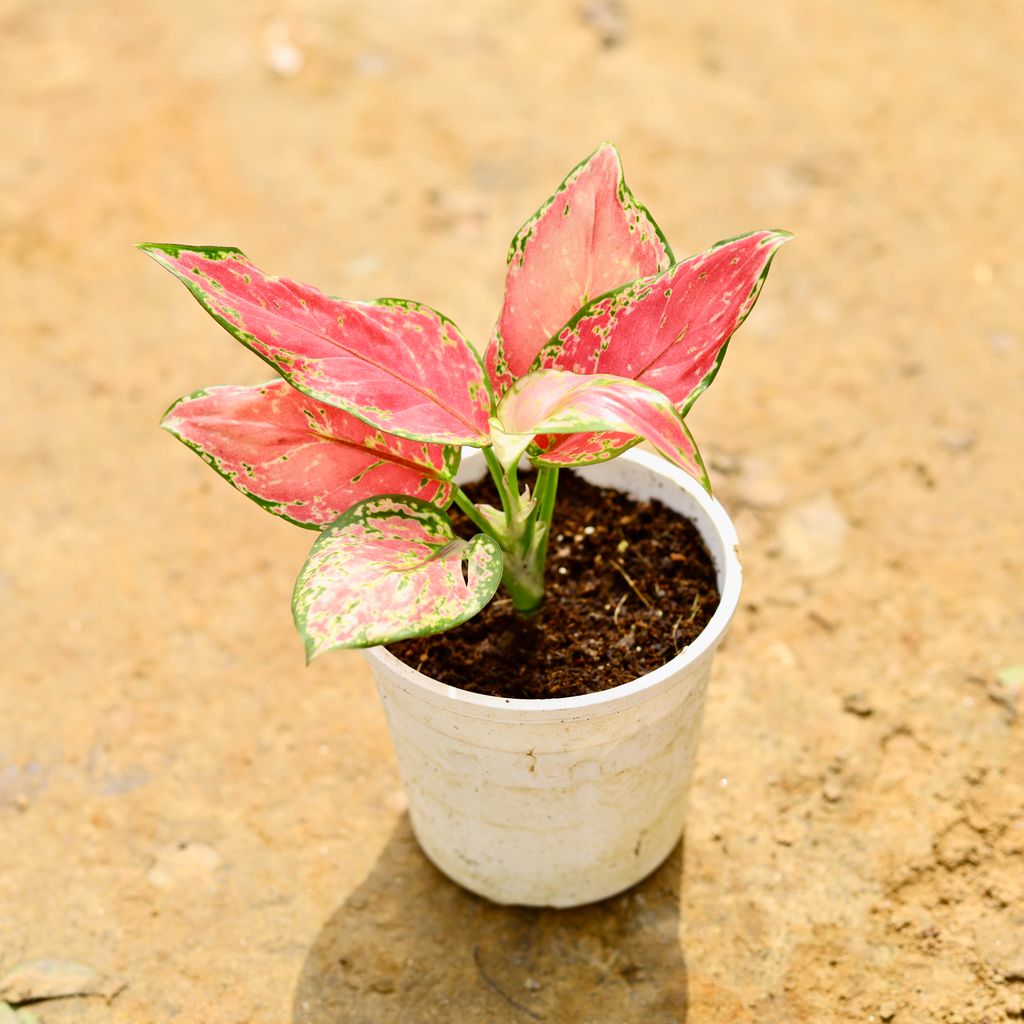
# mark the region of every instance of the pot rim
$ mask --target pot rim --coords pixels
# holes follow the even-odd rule
[[[409,666],[380,645],[363,649],[362,653],[372,662],[376,661],[393,677],[398,676],[408,688],[424,691],[422,695],[433,703],[457,702],[462,712],[472,715],[472,709],[482,712],[518,712],[525,718],[549,717],[553,714],[617,710],[649,699],[680,672],[709,654],[718,644],[737,608],[742,584],[742,569],[738,554],[738,537],[734,526],[724,507],[687,473],[658,456],[640,450],[630,450],[619,457],[668,480],[682,488],[693,498],[705,520],[721,538],[724,555],[723,565],[718,565],[720,602],[701,634],[677,655],[659,667],[626,683],[593,693],[560,698],[508,698],[476,693],[438,681]]]

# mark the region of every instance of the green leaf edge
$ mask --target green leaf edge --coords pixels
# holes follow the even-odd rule
[[[568,172],[553,192],[519,228],[509,245],[506,258],[507,267],[518,254],[523,253],[538,221],[565,191],[571,178],[606,148],[611,150],[615,157],[618,170],[618,180],[617,191],[623,204],[630,203],[647,217],[664,249],[668,263],[666,270],[676,265],[673,251],[665,234],[647,206],[636,198],[626,181],[620,152],[614,143],[605,140]],[[507,361],[504,355],[504,338],[500,332],[500,320],[495,326],[493,336],[497,343],[497,368],[504,364],[507,375]],[[604,297],[617,289],[613,289],[596,298]],[[495,403],[499,400],[492,392],[492,398]],[[564,325],[556,334],[564,330]],[[627,282],[622,288],[633,282]],[[530,369],[536,368],[531,364]]]
[[[668,240],[647,206],[638,200],[626,182],[620,153],[617,146],[609,141],[604,141],[575,165],[570,170],[551,194],[537,209],[534,213],[524,221],[514,236],[509,246],[506,259],[506,265],[510,264],[517,253],[522,252],[533,233],[534,226],[565,190],[570,179],[601,152],[606,149],[610,149],[615,157],[618,169],[618,189],[620,200],[628,199],[635,207],[646,215],[665,250],[669,266],[674,264],[674,255]]]
[[[232,487],[232,490],[247,498],[272,515],[300,528],[312,530],[319,533],[331,526],[334,522],[322,525],[306,522],[300,522],[281,510],[282,503],[274,502],[260,497],[238,486],[227,473],[220,469],[212,455],[200,445],[183,436],[165,421],[178,406],[188,401],[207,396],[213,388],[231,385],[213,385],[208,387],[198,389],[179,398],[170,405],[161,416],[160,428],[175,438],[192,451],[208,466]],[[456,486],[454,482],[454,477],[461,461],[461,449],[456,445],[445,445],[456,452],[450,480],[435,478],[449,487],[449,495],[444,504],[427,503],[443,512],[449,508],[454,500]],[[275,383],[275,380],[263,383]],[[259,383],[252,387],[261,387]]]
[[[629,282],[596,297],[575,313],[542,348],[527,372],[543,369],[542,361],[563,332],[576,326],[581,319],[588,315],[596,304],[643,281],[652,280],[667,274],[694,257],[715,251],[723,246],[766,231],[764,245],[772,244],[772,251],[747,297],[749,304],[722,346],[713,365],[682,402],[676,408],[684,418],[696,401],[714,380],[723,364],[727,349],[735,333],[745,321],[755,305],[775,256],[780,247],[795,236],[787,230],[769,228],[743,233],[718,241],[707,249],[687,257],[655,275]],[[595,464],[613,459],[643,441],[639,436],[630,444],[614,449],[598,458],[587,462],[550,462],[544,459],[537,446],[531,446],[528,455],[532,464],[559,467]],[[702,484],[710,495],[711,488],[702,458],[695,444],[694,448],[703,472]]]
[[[330,539],[328,531],[340,525],[348,525],[342,520],[350,520],[358,515],[361,505],[388,497],[414,506],[418,505],[445,520],[452,539],[459,539],[455,533],[450,520],[444,511],[421,499],[399,494],[383,494],[360,500],[325,528],[314,543],[296,579],[292,594],[291,607],[294,624],[303,641],[307,666],[316,658],[333,650],[348,649],[365,649],[419,636],[425,636],[447,631],[467,621],[481,611],[493,597],[501,582],[503,571],[503,554],[500,545],[491,537],[483,533],[477,534],[468,541],[464,558],[468,559],[476,548],[482,545],[489,548],[497,557],[489,578],[485,578],[487,595],[479,605],[464,615],[449,620],[440,628],[427,628],[402,632],[388,639],[369,642],[332,643],[317,650],[317,642],[309,634],[300,620],[298,604],[299,586],[308,565],[319,545],[328,543]]]
[[[745,301],[747,306],[722,346],[712,366],[679,407],[681,415],[685,416],[699,397],[706,391],[716,377],[723,364],[727,350],[734,335],[746,320],[756,304],[775,256],[780,248],[794,237],[793,233],[780,229],[762,229],[770,233],[762,245],[771,244],[771,251],[765,264],[751,288]],[[757,233],[755,231],[725,239],[715,244],[709,251],[714,251],[722,246]]]
[[[371,427],[410,440],[449,445],[459,445],[471,447],[486,447],[489,442],[485,436],[454,440],[390,429],[360,413],[358,408],[327,393],[299,386],[291,377],[258,351],[245,338],[255,338],[213,311],[207,303],[202,289],[196,285],[192,278],[164,262],[158,254],[164,254],[176,260],[183,251],[194,252],[214,261],[239,257],[256,267],[241,249],[231,246],[205,246],[180,243],[138,243],[136,247],[183,283],[204,311],[232,337],[268,365],[291,386],[304,395],[353,415]],[[493,390],[483,359],[453,320],[427,304],[407,299],[379,298],[357,304],[369,306],[400,306],[406,309],[426,310],[454,329],[480,370],[482,381],[490,400],[491,413],[496,402]],[[354,302],[355,300],[339,299],[327,294],[337,301]]]
[[[706,389],[717,373],[723,359],[724,351],[732,337],[748,316],[759,295],[768,271],[779,247],[793,237],[791,232],[778,229],[757,229],[716,242],[708,248],[671,264],[667,269],[657,274],[627,282],[592,299],[575,313],[548,341],[537,354],[527,373],[547,368],[540,364],[545,357],[550,358],[560,350],[559,336],[567,330],[574,329],[583,318],[589,315],[597,304],[628,289],[646,282],[652,282],[675,271],[678,267],[695,258],[715,251],[723,246],[763,232],[768,232],[765,244],[771,239],[778,239],[765,265],[747,296],[750,304],[740,318],[723,345],[715,364],[681,404],[684,416],[695,400],[694,391],[699,393]]]

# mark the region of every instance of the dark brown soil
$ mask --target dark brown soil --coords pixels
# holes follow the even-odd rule
[[[503,589],[479,615],[448,633],[399,642],[388,647],[396,656],[433,678],[464,689],[499,696],[526,698],[563,697],[593,692],[625,683],[664,664],[698,636],[720,602],[713,563],[693,523],[657,501],[639,502],[615,490],[595,487],[569,471],[561,474],[548,561],[545,603],[540,613],[528,620],[518,617]],[[491,480],[465,488],[474,500],[498,504]],[[475,529],[454,506],[451,513],[458,532],[471,537]]]

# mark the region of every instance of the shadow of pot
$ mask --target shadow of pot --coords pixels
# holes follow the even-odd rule
[[[687,970],[678,939],[682,849],[679,845],[660,868],[633,889],[602,902],[566,910],[495,905],[452,884],[422,855],[407,820],[403,817],[369,876],[327,920],[307,956],[298,981],[293,1008],[293,1024],[454,1024],[550,1021],[559,1024],[622,1024],[639,1020],[649,1024],[682,1024],[687,1013]]]

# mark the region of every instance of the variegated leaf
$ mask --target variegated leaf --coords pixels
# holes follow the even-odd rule
[[[558,370],[544,370],[531,373],[517,381],[500,401],[492,427],[496,451],[507,465],[521,455],[536,434],[573,434],[580,432],[625,430],[647,440],[663,455],[698,479],[708,489],[707,475],[695,444],[681,416],[668,398],[656,390],[636,381],[611,375],[580,375]],[[583,453],[575,465],[604,460],[608,455]]]
[[[203,307],[234,337],[273,366],[293,387],[317,400],[346,411],[373,426],[404,437],[447,444],[483,445],[491,406],[490,387],[480,359],[452,322],[428,307],[406,300],[382,299],[371,302],[350,302],[329,297],[310,286],[263,274],[237,248],[152,244],[140,248],[184,282]]]
[[[379,493],[406,493],[445,508],[453,495],[451,479],[459,464],[460,448],[400,438],[381,431],[339,409],[314,401],[279,379],[259,386],[214,386],[182,398],[167,411],[161,425],[198,454],[234,487],[269,511],[305,528],[319,529],[337,519],[352,503]]]
[[[572,171],[559,188],[518,232],[509,249],[504,305],[487,351],[486,363],[497,396],[528,371],[539,350],[572,315],[589,300],[633,280],[656,273],[671,264],[671,252],[655,222],[626,186],[616,148],[606,143]]]
[[[468,542],[456,537],[446,514],[420,499],[396,495],[383,495],[360,501],[320,534],[298,578],[293,597],[293,616],[306,645],[307,661],[333,648],[365,647],[446,630],[472,617],[490,600],[502,579],[503,557],[497,542],[481,533]]]
[[[658,275],[636,281],[583,307],[540,353],[533,368],[557,368],[583,374],[609,373],[638,380],[666,394],[684,415],[713,380],[722,363],[729,340],[755,304],[775,253],[791,236],[787,232],[765,230],[722,242]],[[544,462],[551,464],[575,464],[584,455],[612,456],[636,443],[636,438],[621,434],[611,437],[537,438]]]

